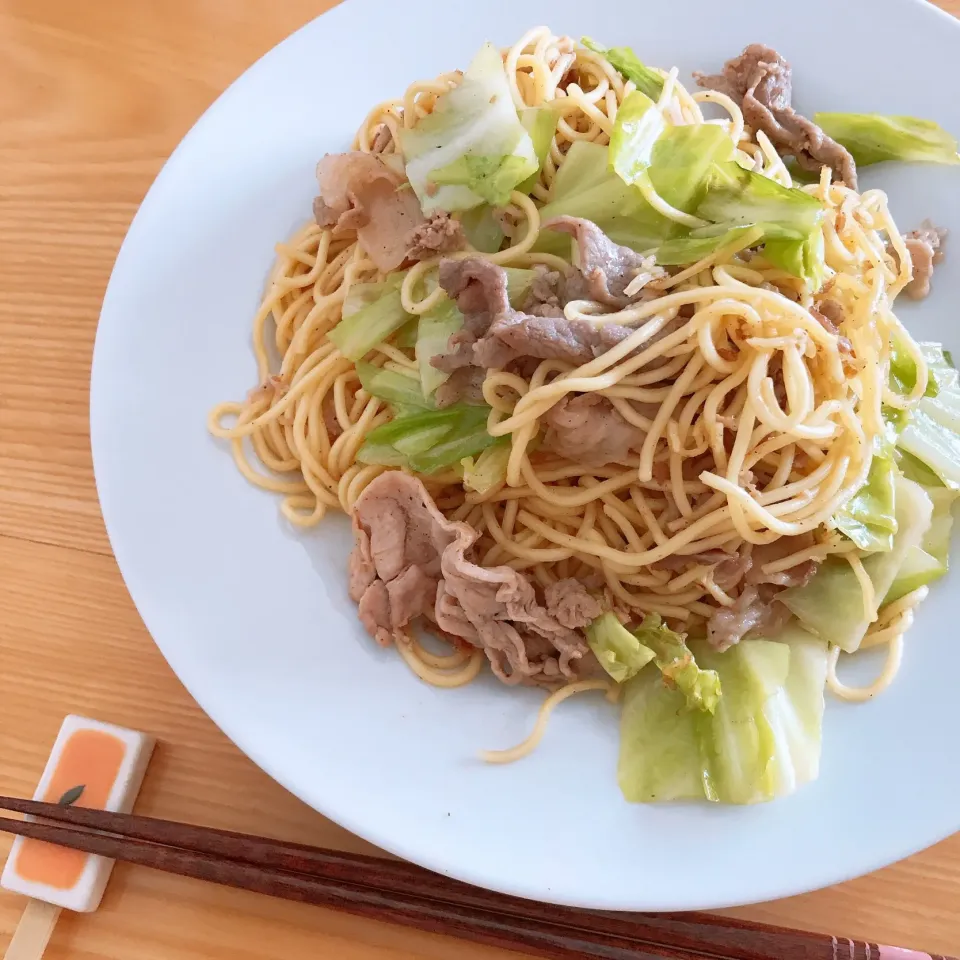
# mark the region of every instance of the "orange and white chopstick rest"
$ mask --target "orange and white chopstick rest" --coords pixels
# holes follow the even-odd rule
[[[33,799],[125,813],[131,812],[156,741],[146,734],[71,714],[65,718]],[[39,960],[46,947],[61,909],[92,913],[98,907],[115,861],[29,838],[16,837],[0,880],[2,888],[31,897],[5,954],[4,960]]]

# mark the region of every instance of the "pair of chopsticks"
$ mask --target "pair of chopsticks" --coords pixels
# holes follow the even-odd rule
[[[609,960],[829,960],[878,956],[878,946],[703,914],[619,914],[548,905],[483,890],[407,864],[164,820],[12,798],[0,798],[0,808],[47,821],[0,819],[0,830],[114,859],[268,895],[333,908],[364,916],[549,958],[602,958]],[[908,954],[918,960],[927,960],[928,954]]]

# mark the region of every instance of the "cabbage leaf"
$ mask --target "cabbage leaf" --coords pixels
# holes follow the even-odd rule
[[[820,638],[836,645],[849,654],[858,649],[871,621],[864,610],[863,590],[849,562],[839,557],[828,557],[819,567],[814,577],[805,586],[791,587],[778,594],[778,599],[788,607],[806,629]],[[933,508],[930,498],[921,486],[899,476],[895,482],[895,519],[897,526],[891,549],[864,557],[862,563],[874,589],[876,603],[881,603],[893,584],[909,552],[920,544],[930,528]]]
[[[537,171],[538,164],[532,139],[522,125],[513,102],[501,55],[489,42],[477,54],[458,85],[438,98],[432,112],[423,118],[411,129],[401,131],[400,142],[406,165],[406,173],[424,212],[465,210],[509,195],[511,190]]]
[[[633,82],[638,90],[654,101],[658,100],[663,89],[664,79],[659,73],[645,65],[629,47],[608,48],[585,36],[580,42],[588,49],[603,56],[627,79]]]
[[[618,777],[624,797],[633,803],[705,798],[716,802],[744,804],[785,796],[818,776],[824,703],[823,691],[827,667],[827,645],[794,624],[788,624],[777,640],[749,639],[720,654],[703,642],[692,642],[696,658],[718,675],[724,691],[713,713],[688,709],[681,692],[664,684],[652,669],[643,670],[625,684]]]
[[[712,713],[721,697],[721,684],[716,671],[701,669],[685,640],[685,636],[667,628],[658,614],[648,614],[633,634],[640,643],[654,652],[656,665],[668,685],[674,687],[682,694],[686,704],[689,708]]]
[[[837,113],[822,112],[814,114],[814,121],[832,138],[848,149],[858,166],[864,166],[885,161],[926,162],[949,164],[960,164],[957,140],[934,121],[899,115],[887,116],[876,114]]]
[[[655,657],[654,651],[640,642],[636,635],[627,629],[612,612],[608,612],[593,620],[586,630],[587,641],[601,666],[617,683],[622,683],[634,676]]]

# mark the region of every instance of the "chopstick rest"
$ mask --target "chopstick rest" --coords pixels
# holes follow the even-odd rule
[[[35,800],[124,813],[131,812],[156,741],[144,733],[71,714],[65,718],[34,795]],[[113,867],[114,860],[19,836],[14,842],[0,880],[0,887],[31,897],[5,955],[5,960],[35,960],[43,954],[61,908],[81,912],[97,910]]]

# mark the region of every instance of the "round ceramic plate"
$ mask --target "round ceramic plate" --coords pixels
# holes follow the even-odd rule
[[[420,78],[465,65],[485,39],[508,45],[534,24],[634,48],[647,63],[712,70],[751,41],[773,44],[793,63],[799,108],[920,115],[960,133],[960,99],[955,95],[960,25],[915,0],[809,0],[801,6],[757,0],[672,0],[668,3],[496,0],[471,5],[442,0],[350,0],[283,42],[239,79],[208,111],[175,152],[145,199],[119,255],[103,308],[93,369],[91,426],[99,494],[112,543],[131,594],[159,647],[201,706],[248,755],[289,790],[350,830],[407,859],[467,881],[530,898],[608,909],[677,909],[715,907],[789,895],[861,874],[929,845],[960,827],[960,751],[954,713],[960,657],[955,575],[935,588],[908,637],[904,667],[892,690],[866,706],[828,705],[820,779],[789,799],[748,808],[689,805],[635,806],[623,801],[615,779],[618,727],[615,711],[599,697],[575,698],[555,713],[541,748],[520,764],[490,768],[477,759],[478,749],[508,746],[525,737],[543,694],[501,687],[489,677],[459,691],[436,690],[417,680],[394,651],[380,649],[365,635],[346,593],[346,560],[353,540],[342,517],[304,535],[287,527],[272,496],[249,487],[236,471],[225,445],[208,437],[204,418],[216,401],[243,396],[256,379],[249,330],[277,242],[310,217],[318,157],[347,147],[369,108]],[[862,178],[887,190],[898,222],[906,230],[927,216],[960,232],[960,172],[956,168],[895,166]],[[960,259],[949,250],[930,299],[900,313],[915,335],[959,348]]]

